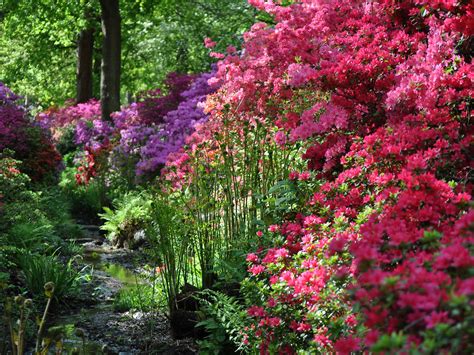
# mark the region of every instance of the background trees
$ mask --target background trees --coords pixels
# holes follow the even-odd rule
[[[112,2],[95,0],[67,1],[25,1],[2,0],[0,7],[0,79],[15,91],[21,93],[44,108],[53,104],[60,104],[69,98],[75,98],[82,103],[91,97],[100,97],[100,78],[103,34],[101,30],[101,13],[105,5]],[[120,5],[121,27],[121,94],[120,101],[124,102],[138,92],[157,87],[170,71],[187,72],[197,72],[208,70],[211,59],[202,44],[204,36],[216,39],[223,49],[230,44],[239,45],[239,36],[253,21],[253,12],[244,0],[232,1],[202,0],[190,1],[150,0],[122,1],[115,4]],[[118,107],[116,99],[113,108]]]
[[[111,113],[120,109],[120,85],[121,63],[121,18],[119,4],[119,0],[100,0],[101,12],[101,20],[103,40],[102,45],[101,85],[101,110],[103,119],[109,119]]]

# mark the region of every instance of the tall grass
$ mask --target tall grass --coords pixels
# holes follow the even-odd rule
[[[159,268],[159,276],[162,281],[162,286],[166,297],[168,309],[170,314],[177,309],[176,297],[181,285],[185,282],[189,273],[189,266],[187,258],[189,257],[192,244],[188,227],[184,221],[184,217],[181,211],[161,198],[157,198],[152,202],[151,215],[151,222],[148,227],[147,231],[152,247],[154,261]]]
[[[72,264],[73,258],[65,265],[54,256],[34,255],[28,254],[18,255],[18,264],[24,276],[26,286],[32,295],[37,296],[43,295],[44,285],[51,281],[55,286],[54,298],[59,299],[65,295],[74,293],[77,289],[79,282],[84,276],[80,271],[76,271]]]

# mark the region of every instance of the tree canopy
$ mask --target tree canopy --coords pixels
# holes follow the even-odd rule
[[[208,70],[212,59],[202,44],[205,37],[216,39],[224,48],[230,44],[239,45],[241,35],[254,20],[254,12],[244,0],[233,1],[201,0],[192,1],[148,0],[120,1],[120,10],[122,21],[122,73],[121,90],[123,103],[127,96],[155,87],[163,81],[167,73],[174,71],[189,73]],[[8,86],[44,107],[63,103],[66,99],[75,97],[76,87],[77,46],[81,31],[90,28],[94,30],[93,96],[99,97],[99,90],[102,34],[100,30],[100,5],[98,0],[65,1],[61,0],[27,1],[3,0],[0,4],[0,77]]]

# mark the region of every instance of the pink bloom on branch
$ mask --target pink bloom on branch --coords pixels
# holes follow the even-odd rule
[[[211,48],[215,47],[217,43],[214,41],[212,41],[212,39],[208,37],[207,36],[204,40],[205,47],[207,48]]]
[[[284,248],[280,248],[280,249],[275,250],[275,252],[274,256],[278,259],[283,259],[289,256],[289,254],[288,250]]]
[[[342,338],[335,342],[334,347],[337,353],[342,355],[346,354],[350,354],[351,352],[356,351],[359,349],[359,339],[352,337],[354,336],[350,336],[348,337]]]
[[[459,284],[457,293],[461,295],[474,295],[474,277],[472,277],[461,281]]]
[[[287,140],[287,138],[285,132],[281,131],[277,131],[275,135],[275,142],[280,146],[284,146],[286,144]]]
[[[256,254],[252,253],[251,253],[247,255],[246,261],[254,263],[258,261],[258,256]]]
[[[277,317],[270,317],[272,318],[268,318],[268,325],[271,327],[276,327],[280,325],[281,323],[281,319]]]
[[[312,329],[311,325],[305,322],[300,322],[292,321],[289,327],[298,332],[307,332],[311,330]]]
[[[338,237],[332,239],[329,245],[329,250],[333,253],[344,251],[343,250],[347,242],[347,239],[343,237]]]
[[[290,64],[288,68],[289,84],[296,87],[299,87],[304,85],[317,76],[318,72],[310,67],[309,65],[303,64],[298,64]]]
[[[321,224],[324,223],[325,219],[317,216],[315,215],[309,215],[304,218],[304,226],[307,227],[313,227]]]
[[[325,347],[331,345],[331,341],[328,336],[321,334],[316,334],[313,339],[313,341],[320,345]]]
[[[274,233],[279,232],[280,228],[278,225],[271,225],[268,227],[268,231]]]
[[[311,175],[312,174],[308,171],[306,171],[302,172],[299,176],[299,180],[301,181],[305,181],[310,179]]]
[[[225,58],[225,55],[222,53],[216,52],[212,52],[211,51],[210,56],[217,59],[221,59]]]
[[[295,171],[291,171],[289,175],[289,179],[292,180],[297,180],[299,176],[299,173]]]
[[[450,321],[449,317],[448,316],[448,312],[432,312],[429,316],[425,317],[425,321],[428,329],[434,328],[437,324],[442,323],[449,323]]]
[[[247,310],[247,314],[250,316],[255,317],[263,317],[267,314],[266,313],[263,307],[257,306],[252,306]]]
[[[233,46],[229,46],[226,48],[226,52],[229,54],[233,54],[237,52],[237,49]]]
[[[273,298],[269,298],[267,302],[267,306],[271,308],[275,307],[277,304],[276,300]]]
[[[265,267],[261,265],[254,265],[249,268],[248,271],[254,275],[257,275],[263,273],[265,271]]]

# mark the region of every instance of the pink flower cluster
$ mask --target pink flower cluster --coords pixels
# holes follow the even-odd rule
[[[188,141],[190,148],[167,164],[176,169],[166,178],[184,181],[190,176],[187,162],[194,151],[207,149],[205,165],[210,167],[214,149],[222,143],[214,140],[217,132],[225,130],[237,133],[256,123],[266,125],[276,141],[283,149],[302,144],[306,149],[303,158],[312,174],[304,173],[298,184],[313,184],[313,191],[301,205],[299,214],[258,237],[261,248],[247,257],[249,276],[246,282],[252,286],[259,303],[249,307],[249,325],[245,331],[245,345],[267,352],[291,353],[300,350],[348,353],[355,350],[406,351],[415,348],[438,351],[473,348],[464,332],[472,318],[474,297],[473,214],[469,207],[472,191],[469,150],[472,145],[471,113],[474,73],[470,50],[465,38],[474,34],[473,5],[468,2],[440,1],[300,1],[284,7],[275,1],[252,0],[252,5],[271,14],[277,23],[272,27],[258,22],[246,35],[242,56],[230,55],[219,63],[217,77],[223,84],[220,90],[206,101],[210,117]],[[387,348],[387,338],[401,336],[405,340],[395,349]],[[295,172],[291,178],[295,182],[300,175]],[[456,336],[456,344],[445,341]],[[224,121],[230,112],[233,122]]]

